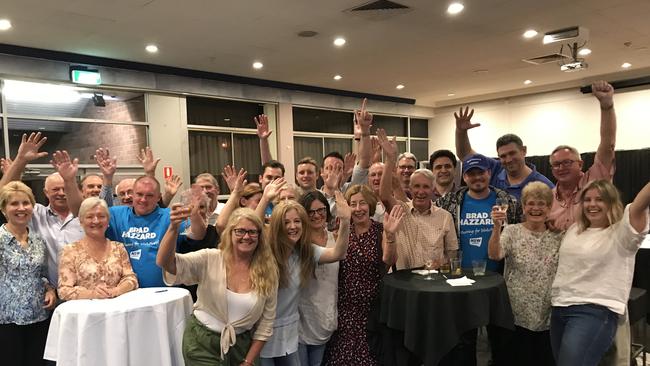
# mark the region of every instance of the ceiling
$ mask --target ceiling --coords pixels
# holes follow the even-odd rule
[[[462,0],[466,10],[453,17],[446,13],[447,1],[394,0],[413,9],[408,12],[371,18],[354,15],[345,11],[369,1],[334,0],[322,1],[290,0],[261,1],[169,0],[52,0],[3,0],[0,17],[11,19],[13,28],[0,34],[0,43],[75,53],[337,89],[416,99],[417,105],[440,106],[578,86],[602,77],[612,81],[650,74],[650,0]],[[560,72],[558,64],[532,65],[520,60],[559,51],[559,44],[543,45],[541,36],[544,32],[575,25],[588,28],[590,33],[589,47],[594,52],[585,59],[590,64],[587,70],[571,73]],[[541,33],[535,39],[523,39],[522,33],[531,28]],[[332,43],[335,36],[344,36],[348,43],[338,49]],[[311,38],[299,38],[296,33],[306,30],[317,31],[318,35]],[[158,54],[149,54],[143,48],[151,42],[159,47]],[[254,70],[251,66],[256,59],[265,63],[262,70]],[[626,70],[621,69],[622,62],[630,62],[633,66]],[[332,79],[337,73],[344,77],[338,81]],[[396,90],[397,83],[405,85],[404,89]],[[529,86],[522,83],[527,79],[534,81]]]

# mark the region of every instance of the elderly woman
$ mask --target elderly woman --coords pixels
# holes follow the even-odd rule
[[[354,185],[346,191],[346,200],[352,210],[352,222],[346,259],[340,263],[338,291],[338,327],[327,345],[325,358],[329,365],[377,365],[376,356],[371,352],[368,337],[367,326],[371,307],[378,295],[380,282],[388,267],[392,266],[396,261],[395,234],[404,215],[402,207],[398,205],[394,206],[390,213],[385,213],[383,225],[370,219],[377,205],[377,198],[367,185]]]
[[[62,251],[59,266],[59,276],[58,293],[62,300],[113,298],[138,288],[138,280],[131,266],[127,252],[122,243],[117,242],[106,239],[105,234],[109,221],[109,211],[105,201],[97,197],[89,197],[82,202],[79,211],[79,220],[85,234],[81,240],[65,246]]]
[[[300,316],[299,329],[299,355],[301,365],[310,366],[317,366],[321,363],[326,345],[337,325],[337,295],[339,262],[315,266],[315,278],[309,281],[309,285],[302,288],[299,297],[298,308]],[[309,225],[311,233],[311,243],[326,248],[336,247],[336,233],[327,230],[328,223],[332,218],[327,199],[321,191],[311,191],[302,196],[299,202],[305,209],[309,218]],[[339,241],[349,240],[349,236],[338,236]]]
[[[188,217],[188,209],[177,204],[172,207],[171,223],[161,243],[157,256],[157,264],[164,269],[164,280],[168,285],[181,284],[189,285],[198,284],[197,297],[193,312],[183,335],[183,355],[186,365],[206,365],[251,366],[256,364],[260,351],[272,333],[275,312],[278,277],[276,264],[270,249],[262,234],[263,224],[257,215],[250,208],[240,208],[233,212],[221,237],[219,248],[201,250],[185,254],[179,254],[174,251],[181,221]],[[192,220],[196,217],[198,210],[195,206],[192,210]]]
[[[300,290],[309,286],[314,276],[316,265],[336,262],[344,258],[348,245],[348,241],[343,239],[336,242],[336,246],[325,248],[312,243],[312,239],[309,216],[303,206],[294,201],[284,201],[274,208],[270,222],[270,226],[267,232],[272,250],[278,264],[279,272],[278,311],[276,320],[274,324],[274,335],[261,352],[263,366],[280,365],[298,365],[299,325],[298,297]],[[336,192],[338,215],[341,221],[339,235],[346,239],[349,234],[350,218],[350,210],[341,193]],[[279,188],[276,184],[270,183],[265,189],[266,193]],[[258,209],[258,215],[263,218],[263,211]]]
[[[48,310],[52,310],[56,304],[56,294],[54,288],[47,282],[46,254],[44,241],[28,229],[35,202],[31,189],[21,182],[15,181],[7,184],[0,189],[0,209],[8,221],[0,227],[0,354],[4,355],[2,365],[41,365],[48,328]]]
[[[616,188],[608,180],[597,180],[585,185],[579,196],[579,211],[576,223],[569,227],[560,247],[558,268],[551,292],[552,311],[551,318],[551,343],[554,357],[558,366],[596,365],[610,346],[614,337],[619,316],[624,314],[631,287],[636,253],[648,231],[648,207],[650,203],[650,182],[641,190],[633,201],[624,208]]]
[[[488,254],[491,260],[500,261],[505,257],[505,268],[504,277],[506,282],[516,326],[511,342],[511,356],[514,365],[536,365],[545,366],[554,364],[550,343],[551,285],[555,276],[558,263],[558,253],[563,234],[548,230],[546,224],[553,200],[552,190],[543,182],[530,182],[523,190],[521,198],[525,219],[523,223],[505,226],[501,232],[503,222],[506,220],[506,213],[495,208],[491,211],[494,224],[488,247]]]

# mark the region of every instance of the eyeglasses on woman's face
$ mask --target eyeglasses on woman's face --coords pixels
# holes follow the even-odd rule
[[[320,207],[322,208],[308,210],[308,213],[309,217],[313,217],[318,214],[318,215],[322,216],[326,215],[326,207]]]
[[[248,230],[240,228],[236,228],[232,230],[235,236],[241,238],[248,234],[250,238],[255,238],[259,236],[259,230],[254,229]]]

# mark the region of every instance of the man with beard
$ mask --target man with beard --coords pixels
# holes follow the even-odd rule
[[[404,202],[395,198],[393,194],[391,174],[383,174],[380,183],[380,197],[388,213],[396,205],[402,205],[405,215],[402,221],[402,228],[396,233],[397,269],[422,267],[427,259],[432,259],[440,264],[444,257],[455,257],[458,246],[458,240],[454,229],[452,216],[444,210],[433,205],[434,176],[428,169],[417,169],[410,177],[409,183],[413,201]],[[378,128],[377,135],[385,155],[385,172],[394,172],[397,159],[397,145],[395,139],[389,140],[384,130]]]
[[[537,171],[534,165],[525,161],[526,151],[526,147],[518,136],[513,134],[507,134],[500,137],[496,143],[497,152],[499,160],[493,159],[488,159],[489,167],[492,174],[490,184],[497,188],[505,190],[516,198],[520,199],[522,191],[526,184],[533,181],[540,181],[554,189],[554,184],[546,177]],[[463,160],[469,156],[477,153],[472,148],[469,140],[467,130],[480,126],[480,123],[472,123],[471,119],[475,110],[470,111],[468,106],[464,110],[461,106],[459,113],[453,113],[456,120],[456,152]]]

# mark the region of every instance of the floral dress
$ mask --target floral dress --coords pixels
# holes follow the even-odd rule
[[[325,358],[329,365],[377,365],[378,361],[371,352],[368,341],[367,324],[371,306],[377,297],[379,292],[381,279],[385,272],[385,266],[382,260],[382,251],[381,246],[383,225],[371,220],[369,231],[360,235],[355,235],[354,224],[352,225],[346,259],[340,262],[338,289],[338,328],[334,333],[327,346]]]

